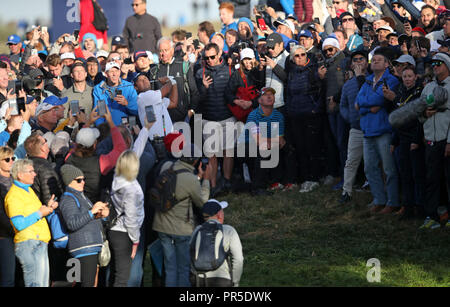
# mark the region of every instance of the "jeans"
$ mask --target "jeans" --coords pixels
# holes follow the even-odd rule
[[[14,245],[13,238],[0,238],[0,287],[15,287],[15,271],[16,263],[14,249]]]
[[[352,189],[358,170],[360,164],[363,156],[363,143],[364,139],[363,132],[360,130],[352,128],[350,131],[348,145],[348,150],[346,163],[344,169],[344,176],[343,191],[350,194],[352,193]]]
[[[48,244],[42,241],[36,240],[29,240],[15,244],[15,253],[23,268],[25,287],[49,287],[49,271],[48,248]]]
[[[128,287],[141,287],[144,270],[143,266],[147,249],[145,237],[145,230],[143,225],[141,229],[140,241],[134,258],[132,261],[128,283]]]
[[[391,134],[387,133],[376,137],[364,137],[364,159],[365,163],[364,168],[365,174],[370,185],[372,195],[374,198],[374,204],[376,205],[399,206],[398,175],[393,155],[390,152]],[[380,168],[380,162],[382,163],[383,169],[386,176],[386,192],[381,169]]]
[[[166,276],[165,287],[190,287],[190,247],[189,243],[192,236],[184,236],[167,234],[158,232],[163,247],[165,272]]]

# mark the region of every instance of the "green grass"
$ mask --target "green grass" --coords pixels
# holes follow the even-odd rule
[[[252,197],[246,194],[233,195],[229,194],[219,199],[228,201],[230,205],[225,211],[225,223],[233,225],[240,235],[244,252],[244,270],[241,281],[241,286],[404,286],[450,286],[450,267],[447,260],[450,250],[449,229],[442,229],[423,231],[418,229],[423,220],[400,221],[393,215],[385,216],[373,215],[368,212],[367,205],[371,200],[371,194],[366,192],[355,193],[354,199],[350,204],[343,206],[338,204],[339,192],[334,192],[328,187],[322,187],[310,193],[302,194],[297,190],[289,192],[279,192],[269,197]],[[371,267],[366,267],[366,261],[371,258],[378,258],[381,263],[381,283],[368,283],[366,276]],[[146,286],[151,286],[150,276],[146,272]]]

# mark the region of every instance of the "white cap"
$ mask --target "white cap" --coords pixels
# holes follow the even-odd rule
[[[240,60],[242,60],[246,58],[250,58],[251,59],[255,58],[255,56],[254,51],[250,48],[247,48],[243,49],[240,53]]]
[[[106,72],[108,72],[110,69],[115,68],[119,69],[120,71],[120,65],[118,63],[114,62],[109,62],[106,64],[105,71]]]
[[[76,59],[75,54],[71,52],[67,52],[62,54],[61,54],[60,58],[62,59],[60,60],[70,59],[76,60],[74,59]]]
[[[102,57],[107,58],[108,58],[109,54],[107,51],[103,50],[100,50],[96,52],[96,58]]]
[[[281,24],[282,25],[286,26],[290,29],[293,34],[295,33],[295,27],[294,23],[290,20],[285,19],[283,20],[276,20],[273,22],[273,26],[276,27]]]
[[[393,32],[395,31],[388,25],[384,25],[382,26],[378,28],[377,28],[376,32],[378,32],[380,30],[386,30],[392,33]]]
[[[330,37],[325,39],[322,45],[322,50],[324,50],[326,46],[331,46],[336,48],[340,50],[339,41],[335,38]]]
[[[403,63],[408,63],[414,66],[415,68],[416,64],[416,63],[414,59],[411,55],[401,55],[399,58],[392,62]]]
[[[77,133],[76,138],[76,143],[84,146],[88,148],[94,145],[95,142],[100,135],[100,133],[98,129],[94,128],[83,128]]]

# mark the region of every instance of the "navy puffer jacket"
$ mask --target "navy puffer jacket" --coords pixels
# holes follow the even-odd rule
[[[303,115],[323,112],[323,99],[321,99],[321,91],[322,83],[317,74],[318,65],[309,60],[306,66],[300,66],[290,63],[288,72],[287,93],[287,101],[286,105],[287,109],[287,114],[295,116],[298,115]]]

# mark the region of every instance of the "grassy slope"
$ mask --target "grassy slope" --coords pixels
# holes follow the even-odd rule
[[[241,286],[368,286],[372,285],[391,286],[450,286],[450,269],[445,259],[450,252],[448,230],[444,229],[433,231],[418,231],[421,221],[400,222],[393,216],[374,216],[368,213],[367,204],[371,201],[370,193],[358,193],[353,203],[342,207],[337,202],[339,195],[325,186],[309,194],[301,194],[297,191],[287,192],[280,192],[271,197],[253,198],[249,196],[234,196],[224,197],[231,203],[226,212],[226,222],[234,226],[240,235],[244,249],[245,263]],[[381,263],[381,283],[368,283],[366,277],[368,270],[366,263],[369,258],[378,258]]]
[[[419,231],[418,228],[423,221],[418,220],[399,222],[395,216],[370,215],[366,206],[371,200],[370,193],[364,192],[355,193],[353,202],[344,206],[338,204],[339,193],[331,191],[330,187],[321,187],[309,194],[300,194],[298,190],[290,192],[279,192],[270,197],[255,197],[245,194],[234,195],[230,194],[219,199],[228,201],[230,205],[225,212],[225,222],[234,226],[240,235],[244,251],[244,271],[241,281],[241,286],[254,286],[258,287],[271,286],[385,286],[450,286],[450,268],[447,261],[450,250],[449,229],[440,229],[432,231]],[[381,263],[381,283],[369,283],[366,277],[370,267],[365,267],[369,258],[378,258]],[[146,265],[145,286],[151,286],[151,275],[149,265]]]

